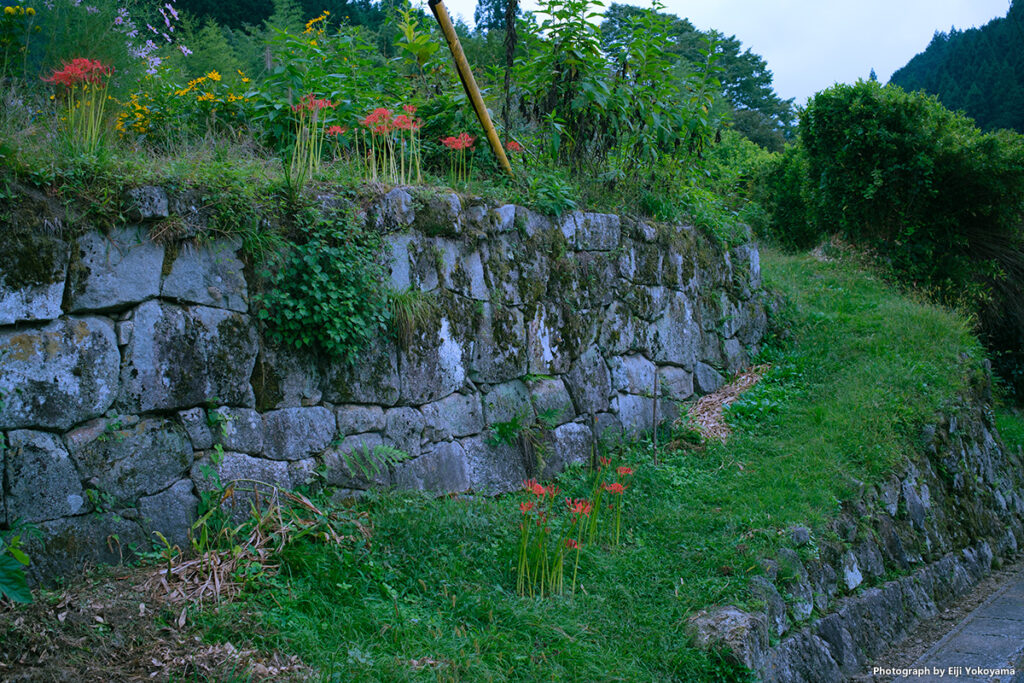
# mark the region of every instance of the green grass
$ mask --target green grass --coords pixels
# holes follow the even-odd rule
[[[785,541],[787,526],[802,522],[819,531],[858,480],[877,480],[916,448],[921,425],[966,384],[964,358],[977,359],[982,355],[965,322],[951,313],[907,299],[853,265],[765,253],[763,266],[767,282],[785,296],[790,339],[770,341],[765,356],[773,370],[731,411],[735,432],[728,444],[661,452],[656,467],[649,442],[625,445],[615,457],[638,468],[634,487],[627,492],[621,547],[584,549],[577,594],[540,600],[516,597],[514,573],[518,498],[428,498],[398,493],[374,495],[360,504],[375,522],[373,545],[368,552],[333,553],[313,544],[299,544],[284,552],[282,574],[236,601],[201,614],[210,637],[295,653],[329,680],[520,681],[550,680],[697,681],[746,680],[747,675],[719,654],[695,650],[687,633],[687,620],[697,609],[728,603],[751,606],[745,588],[759,561]],[[586,495],[585,474],[576,468],[559,481],[567,495]]]

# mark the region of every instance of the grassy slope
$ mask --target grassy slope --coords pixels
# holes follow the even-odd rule
[[[792,332],[788,341],[770,344],[765,356],[774,369],[732,412],[736,432],[728,444],[659,453],[661,464],[654,467],[652,448],[643,443],[623,447],[616,458],[639,468],[624,514],[625,541],[619,549],[586,548],[580,567],[582,589],[575,595],[540,600],[517,598],[513,589],[518,499],[429,499],[401,494],[383,495],[364,502],[377,525],[372,552],[339,556],[311,544],[290,549],[280,577],[251,591],[244,600],[202,614],[212,636],[296,653],[323,672],[325,680],[741,680],[746,676],[718,656],[693,649],[686,634],[686,618],[702,606],[745,601],[746,579],[757,570],[757,560],[785,541],[784,529],[797,522],[819,528],[851,489],[850,479],[878,478],[914,446],[920,427],[962,384],[961,354],[977,357],[982,353],[962,320],[947,312],[906,299],[849,264],[766,253],[763,265],[767,283],[784,294]],[[569,495],[585,495],[584,473],[571,470],[560,482]]]

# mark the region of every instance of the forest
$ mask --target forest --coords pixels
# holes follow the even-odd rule
[[[981,129],[988,131],[1004,128],[1024,133],[1024,2],[1013,0],[1006,16],[994,19],[984,26],[965,30],[951,29],[947,32],[936,32],[928,47],[891,76],[890,83],[907,91],[923,91],[935,96],[949,109],[963,112],[975,121]]]

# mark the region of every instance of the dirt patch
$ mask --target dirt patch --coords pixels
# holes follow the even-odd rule
[[[689,418],[704,438],[712,438],[722,442],[726,441],[731,431],[724,418],[724,410],[744,392],[758,382],[771,366],[767,365],[757,365],[740,375],[732,382],[711,393],[700,398],[688,411]]]
[[[203,643],[202,632],[192,626],[190,618],[192,606],[170,605],[156,592],[143,587],[155,573],[153,568],[106,567],[57,591],[34,591],[36,601],[26,606],[0,602],[0,681],[69,681],[85,683],[119,681],[214,680],[238,679],[287,681],[308,679],[311,672],[295,657],[239,649],[228,643]]]
[[[993,594],[1009,582],[1018,578],[1024,570],[1024,563],[1018,562],[994,571],[990,576],[985,578],[967,595],[957,600],[956,603],[943,610],[935,617],[922,623],[902,641],[868,663],[866,667],[867,672],[876,666],[887,668],[910,668],[937,642]],[[871,673],[866,673],[850,679],[856,683],[890,683],[896,679],[891,676],[876,676]]]

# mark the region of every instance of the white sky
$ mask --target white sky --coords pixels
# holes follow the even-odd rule
[[[886,82],[893,72],[926,48],[936,30],[947,31],[953,26],[964,29],[983,25],[994,18],[1005,16],[1009,8],[1009,0],[772,0],[665,0],[667,12],[688,18],[700,30],[715,28],[727,36],[735,35],[743,45],[764,58],[773,73],[776,92],[783,98],[795,98],[796,104],[803,105],[809,96],[837,82],[846,83],[867,77],[873,67],[880,81]],[[471,24],[476,0],[444,0],[449,12]],[[521,0],[524,9],[536,9],[536,0]],[[628,3],[645,7],[641,1]]]

